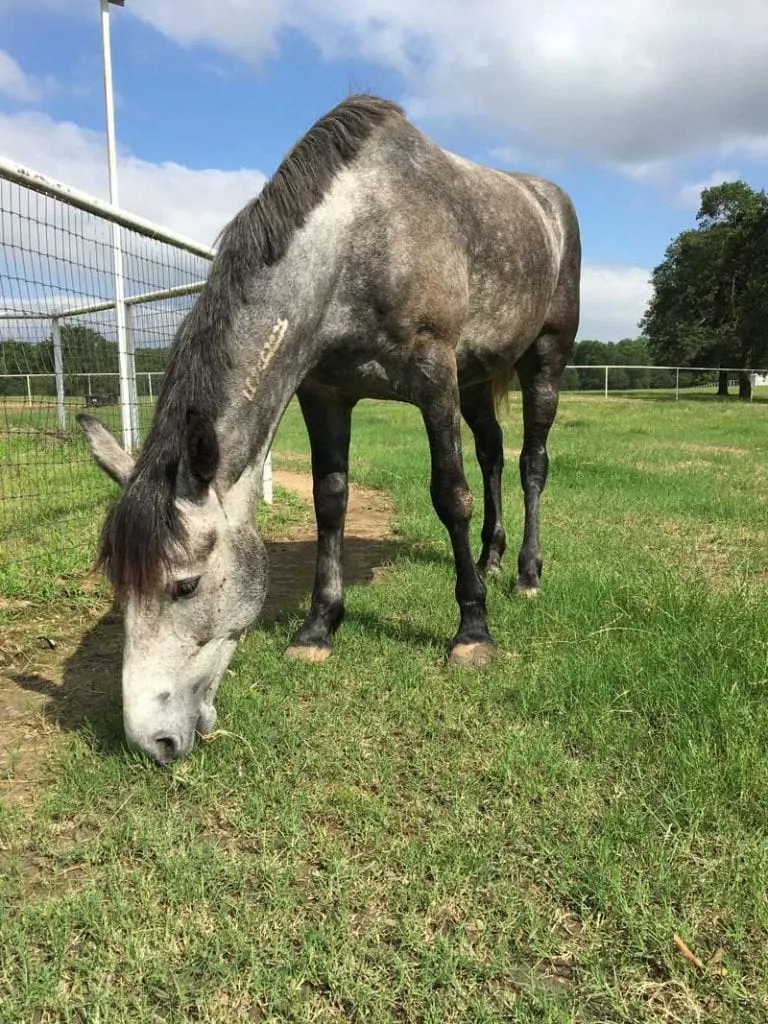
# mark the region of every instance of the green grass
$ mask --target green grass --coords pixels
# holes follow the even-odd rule
[[[477,1022],[762,1022],[768,1019],[768,644],[765,492],[768,427],[764,406],[721,402],[658,403],[568,394],[551,437],[551,478],[543,502],[544,587],[537,603],[509,597],[522,522],[516,466],[509,457],[505,493],[509,546],[505,574],[489,586],[490,628],[507,657],[480,671],[445,665],[445,646],[457,622],[448,542],[428,503],[428,449],[415,409],[367,402],[354,414],[353,480],[384,490],[394,499],[398,548],[389,568],[373,585],[348,588],[347,615],[332,659],[321,665],[286,664],[281,654],[302,608],[249,632],[219,693],[220,732],[187,761],[163,771],[121,747],[119,710],[62,738],[34,806],[9,803],[0,819],[0,1019],[4,1022],[360,1021]],[[281,425],[275,451],[306,451],[304,428],[293,405]],[[512,396],[506,444],[519,444],[519,396]],[[672,944],[675,933],[708,965],[704,972],[687,962]],[[479,473],[467,454],[470,483],[479,496]]]

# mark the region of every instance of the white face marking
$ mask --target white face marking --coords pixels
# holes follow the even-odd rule
[[[280,319],[275,324],[267,341],[258,354],[256,363],[247,376],[245,386],[242,393],[244,398],[250,402],[256,397],[258,382],[277,351],[284,338],[289,325],[287,319]]]

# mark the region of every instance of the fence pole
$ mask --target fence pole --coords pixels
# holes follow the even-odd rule
[[[608,396],[608,374],[609,368],[607,364],[604,368],[605,373],[604,382],[604,397],[607,398]]]
[[[273,482],[272,459],[271,448],[264,463],[262,482],[262,496],[264,501],[269,504],[273,504]]]
[[[138,443],[136,427],[137,396],[136,391],[135,364],[127,335],[122,242],[122,228],[114,221],[112,227],[114,288],[119,370],[119,385],[123,447],[128,451],[134,450]],[[109,28],[109,0],[101,0],[102,52],[103,56],[108,168],[109,173],[110,203],[115,207],[119,206],[117,177],[113,91],[112,82],[110,35]]]
[[[675,398],[677,401],[679,398],[679,375],[680,371],[678,366],[676,369]]]
[[[26,378],[27,396],[29,404],[32,405],[32,399],[31,384],[30,375],[27,373]]]
[[[148,380],[148,396],[150,400],[153,400],[152,381],[152,372],[148,372],[147,376]]]
[[[52,328],[53,354],[54,360],[55,382],[57,404],[57,420],[58,428],[62,431],[66,431],[66,418],[62,351],[60,323],[58,318],[51,318]]]
[[[120,391],[121,407],[127,404],[127,410],[129,425],[130,441],[124,444],[127,450],[134,450],[138,447],[139,439],[138,395],[135,366],[135,353],[133,329],[133,308],[123,301],[115,308],[118,316],[118,332],[119,330],[119,310],[122,305],[126,370],[126,385],[124,391],[122,379]],[[121,278],[121,291],[124,286]],[[121,273],[122,271],[122,252],[121,254]]]

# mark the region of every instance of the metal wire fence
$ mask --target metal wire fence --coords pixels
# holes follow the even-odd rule
[[[161,229],[0,158],[0,592],[23,590],[30,573],[50,570],[57,578],[82,571],[91,555],[106,505],[116,487],[93,465],[74,414],[91,406],[127,448],[138,450],[147,431],[173,336],[204,282],[214,250]],[[122,288],[116,285],[116,258],[122,265]],[[270,473],[265,474],[265,499],[271,500]]]

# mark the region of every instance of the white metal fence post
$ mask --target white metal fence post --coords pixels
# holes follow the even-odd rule
[[[680,371],[679,367],[676,368],[675,391],[675,399],[679,401],[679,379]]]
[[[31,381],[29,373],[26,376],[26,383],[27,395],[28,401],[31,406],[32,402]]]
[[[51,319],[55,380],[55,384],[57,403],[57,425],[61,431],[66,431],[66,417],[62,350],[61,343],[61,332],[59,319],[55,317]]]
[[[262,480],[262,496],[264,501],[269,504],[273,504],[273,482],[272,459],[271,448],[267,455],[264,466]]]
[[[136,427],[137,400],[134,358],[127,334],[122,239],[122,230],[119,224],[112,222],[114,289],[119,370],[119,384],[123,447],[129,451],[134,450],[139,442]],[[119,206],[117,178],[114,113],[111,61],[111,48],[109,24],[109,0],[101,0],[101,17],[108,166],[111,205]]]
[[[121,407],[125,401],[128,405],[128,416],[130,427],[130,442],[123,445],[130,450],[135,450],[139,443],[139,418],[138,395],[135,365],[135,352],[133,328],[133,309],[123,299],[122,303],[118,303],[116,310],[119,324],[119,309],[122,304],[123,313],[127,382],[125,390],[125,398],[121,380]]]
[[[605,373],[604,382],[604,397],[607,398],[608,396],[608,376],[609,368],[607,364],[604,369]]]

